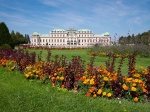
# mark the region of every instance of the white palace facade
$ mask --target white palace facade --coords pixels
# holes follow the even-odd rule
[[[31,45],[34,46],[46,46],[52,48],[78,48],[76,47],[85,48],[90,47],[96,44],[107,46],[109,46],[111,43],[111,38],[109,33],[107,32],[103,34],[99,35],[97,34],[93,34],[92,30],[86,29],[75,30],[71,28],[67,30],[61,29],[55,29],[49,32],[51,33],[47,34],[39,34],[38,32],[34,32],[31,37]]]

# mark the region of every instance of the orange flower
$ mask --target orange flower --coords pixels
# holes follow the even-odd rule
[[[88,66],[87,70],[91,70],[92,68],[92,66]]]
[[[89,73],[86,71],[83,73],[86,75]]]
[[[92,96],[91,95],[91,93],[87,92],[85,96],[88,97]]]
[[[125,85],[127,84],[123,84],[122,87],[124,90],[128,90],[128,86]]]
[[[138,102],[138,97],[134,97],[133,101],[134,99],[134,102]]]
[[[96,89],[93,85],[89,90],[90,93],[91,91],[91,93]]]
[[[2,62],[2,66],[5,67],[6,67],[6,62]]]
[[[142,88],[143,93],[146,93],[148,91],[144,88]]]
[[[79,79],[83,82],[84,82],[86,78],[85,76],[84,76]]]
[[[96,98],[98,96],[95,94],[94,93],[93,98]]]
[[[54,73],[54,76],[57,76],[57,73]]]
[[[12,66],[10,69],[13,71],[15,67],[16,66]]]
[[[64,83],[63,85],[62,83],[61,88],[65,88]]]
[[[135,78],[139,78],[140,76],[140,74],[136,73],[134,75]]]
[[[44,80],[44,76],[42,74],[40,77],[40,80]]]

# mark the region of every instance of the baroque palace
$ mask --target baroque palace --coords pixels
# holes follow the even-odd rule
[[[86,48],[92,46],[96,44],[107,46],[111,44],[111,38],[109,33],[107,32],[103,34],[100,35],[96,34],[92,34],[94,33],[90,30],[88,29],[84,29],[76,30],[71,28],[67,30],[61,29],[55,29],[51,31],[50,30],[50,34],[40,34],[36,32],[33,33],[31,37],[31,45],[34,46],[45,46],[53,48],[75,48],[79,47],[82,48]]]

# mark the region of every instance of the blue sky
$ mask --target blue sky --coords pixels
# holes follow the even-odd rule
[[[5,22],[9,29],[10,30],[18,31],[23,34],[27,34],[32,35],[33,32],[38,32],[42,34],[48,34],[52,30],[57,28],[66,30],[69,28],[73,28],[77,30],[82,29],[88,29],[92,30],[94,34],[101,34],[107,32],[109,32],[112,38],[122,36],[127,36],[128,32],[131,34],[136,34],[144,32],[150,30],[150,0],[0,0],[0,22]]]

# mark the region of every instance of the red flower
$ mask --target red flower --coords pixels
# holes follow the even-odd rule
[[[135,96],[138,97],[139,96],[136,92]]]
[[[75,78],[75,81],[77,81],[81,78]]]

